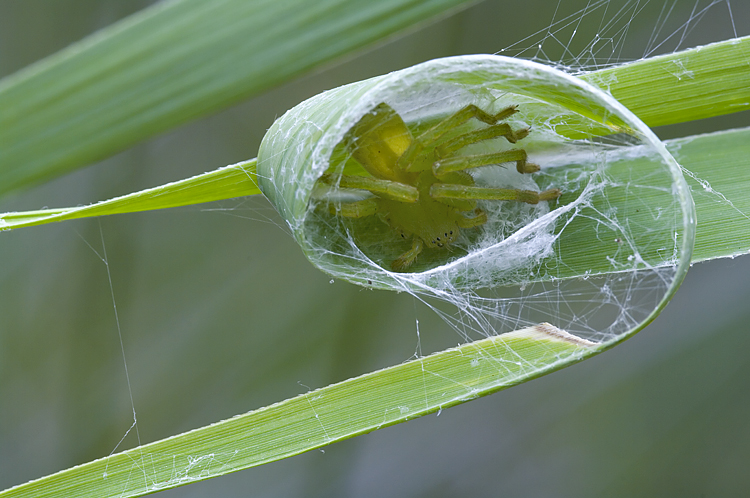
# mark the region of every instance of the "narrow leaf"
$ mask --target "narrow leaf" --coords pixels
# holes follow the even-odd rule
[[[94,162],[171,128],[232,105],[321,64],[439,14],[469,3],[465,0],[391,0],[376,2],[361,0],[283,0],[255,2],[236,0],[206,3],[195,0],[183,0],[155,5],[95,34],[46,59],[0,81],[0,194]],[[581,77],[609,91],[651,127],[745,110],[750,103],[748,51],[749,38],[741,38],[591,73]]]
[[[169,208],[238,197],[259,194],[255,169],[256,159],[228,166],[183,180],[144,190],[90,205],[70,208],[50,209],[11,213],[0,215],[0,230],[4,230],[82,218]]]
[[[105,29],[48,58],[0,81],[0,194],[96,161],[163,131],[231,105],[333,59],[468,2],[464,0],[326,0],[220,1],[183,0],[159,3]]]
[[[490,394],[561,368],[604,350],[608,346],[584,341],[546,323],[529,328],[477,341],[338,383],[220,422],[88,463],[0,492],[0,498],[13,497],[133,497],[171,488],[271,462],[405,421]]]
[[[686,122],[750,109],[750,63],[750,37],[728,40],[667,55],[655,57],[586,74],[581,76],[584,80],[608,91],[650,127]]]
[[[692,261],[696,262],[735,256],[750,253],[750,170],[748,166],[750,155],[750,128],[744,128],[666,141],[668,149],[682,166],[696,206],[697,229]]]

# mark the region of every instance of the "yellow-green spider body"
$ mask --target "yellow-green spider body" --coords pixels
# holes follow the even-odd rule
[[[557,198],[560,190],[553,189],[542,192],[476,186],[472,176],[464,170],[481,166],[514,162],[519,173],[531,173],[539,170],[538,166],[527,161],[524,149],[512,149],[488,154],[455,156],[455,152],[471,144],[503,136],[512,144],[528,135],[528,129],[513,131],[508,124],[500,122],[516,112],[516,106],[505,108],[493,116],[472,105],[466,106],[415,138],[396,110],[382,102],[363,117],[347,134],[344,140],[347,150],[371,176],[325,175],[319,181],[342,188],[365,190],[375,195],[369,198],[353,202],[331,203],[331,213],[351,218],[359,218],[376,214],[403,238],[412,240],[412,248],[392,262],[393,271],[405,271],[425,248],[446,248],[457,239],[461,229],[483,225],[487,220],[487,215],[475,207],[478,199],[522,201],[533,204]],[[489,126],[456,136],[448,132],[473,118]]]

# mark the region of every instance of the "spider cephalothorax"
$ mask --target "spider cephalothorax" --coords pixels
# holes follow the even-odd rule
[[[395,110],[386,103],[381,103],[363,117],[347,134],[344,141],[347,150],[371,176],[340,175],[326,174],[319,181],[331,186],[369,191],[374,197],[352,202],[330,203],[330,213],[350,218],[360,218],[376,214],[402,237],[412,240],[412,248],[391,262],[393,271],[405,271],[425,248],[443,248],[454,242],[462,229],[480,226],[487,221],[487,214],[476,207],[476,200],[509,200],[534,204],[560,197],[560,190],[554,189],[538,192],[525,190],[476,186],[473,177],[465,171],[472,168],[514,162],[519,173],[532,173],[539,170],[539,166],[527,161],[527,154],[522,148],[477,155],[454,155],[457,151],[469,145],[493,138],[503,137],[513,144],[527,136],[528,128],[513,131],[509,124],[500,122],[517,112],[516,106],[507,107],[496,114],[489,114],[474,105],[468,105],[415,137]],[[484,128],[456,135],[449,132],[473,118],[487,124]]]

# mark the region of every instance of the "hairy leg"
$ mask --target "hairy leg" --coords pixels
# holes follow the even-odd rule
[[[458,226],[461,228],[473,228],[485,224],[488,220],[487,213],[480,209],[475,209],[475,216],[471,217],[460,217],[457,221]]]
[[[449,199],[474,200],[509,200],[535,204],[539,202],[553,200],[559,197],[561,193],[559,189],[550,189],[542,192],[538,192],[526,190],[501,188],[469,186],[437,183],[430,188],[430,196],[436,200]]]
[[[349,218],[361,218],[373,215],[378,212],[378,202],[374,199],[367,199],[348,203],[345,202],[339,203],[327,203],[328,211],[333,215],[337,215]]]
[[[365,176],[358,176],[342,175],[339,177],[332,175],[324,175],[318,180],[325,184],[342,188],[348,188],[364,190],[368,191],[381,197],[402,202],[412,203],[417,201],[419,196],[418,189],[410,185],[398,182]]]
[[[418,255],[422,252],[424,245],[423,241],[418,237],[414,236],[411,249],[406,252],[393,261],[392,265],[392,269],[397,272],[401,272],[405,270],[414,263]]]
[[[490,125],[494,125],[517,112],[517,106],[509,106],[494,114],[487,113],[473,104],[470,104],[444,119],[434,126],[424,132],[415,139],[400,158],[397,163],[398,168],[403,171],[418,171],[421,165],[415,163],[415,159],[421,154],[425,147],[435,145],[444,134],[473,118]],[[505,128],[501,127],[493,131],[499,132],[496,136],[505,135]],[[477,141],[488,139],[477,137]],[[509,135],[515,139],[511,130]]]
[[[433,165],[433,174],[439,178],[444,177],[447,173],[461,171],[473,168],[490,165],[497,165],[509,162],[515,162],[518,173],[533,173],[539,171],[539,166],[535,164],[527,162],[527,153],[522,149],[514,149],[494,153],[466,156],[456,156],[436,161]]]

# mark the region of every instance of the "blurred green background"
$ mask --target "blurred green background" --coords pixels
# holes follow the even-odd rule
[[[2,233],[0,239],[0,489],[110,454],[134,421],[107,272],[109,266],[138,424],[118,449],[159,439],[457,343],[461,337],[411,295],[364,290],[321,274],[307,263],[278,216],[263,198],[255,197],[195,207],[71,222]],[[499,394],[287,460],[166,492],[159,496],[648,496],[743,496],[750,487],[750,326],[750,257],[702,263],[691,270],[681,290],[657,321],[630,341],[594,359]],[[495,52],[514,45],[524,56],[593,66],[596,51],[599,64],[636,59],[663,41],[656,54],[728,38],[750,34],[750,6],[745,2],[708,2],[677,2],[664,27],[658,17],[667,3],[612,1],[552,36],[546,35],[549,24],[593,3],[579,0],[508,2],[484,2],[282,86],[217,115],[189,124],[75,173],[0,200],[0,212],[82,204],[165,183],[255,156],[264,132],[287,108],[326,89],[446,55]],[[151,3],[103,0],[4,0],[0,2],[0,77],[11,73]],[[748,112],[657,130],[663,139],[750,124]]]

